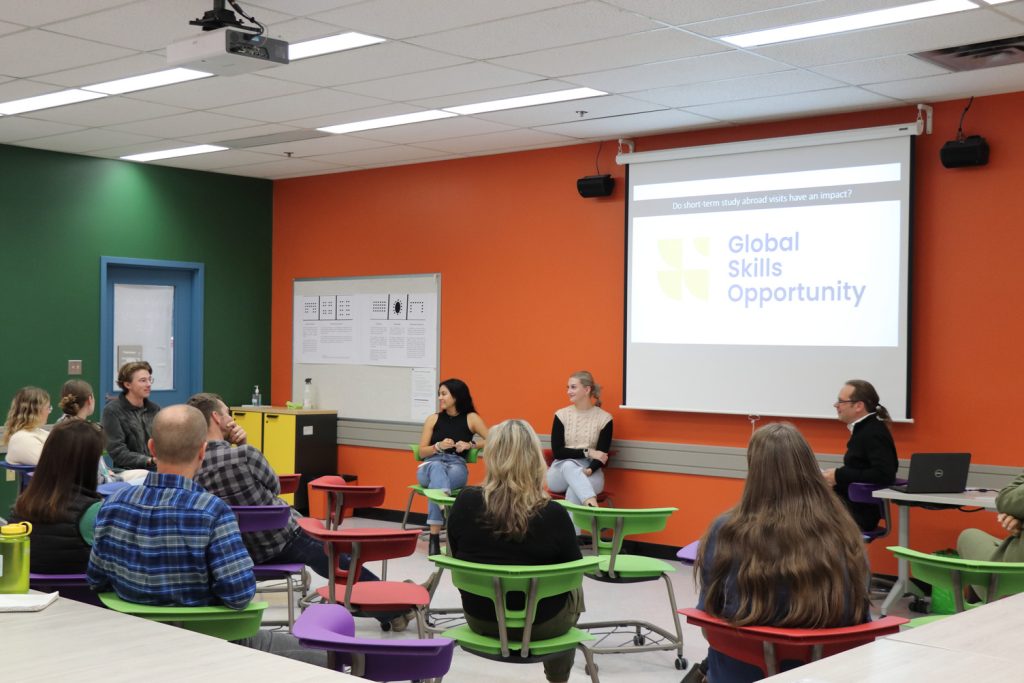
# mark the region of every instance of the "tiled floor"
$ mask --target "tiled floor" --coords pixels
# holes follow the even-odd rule
[[[658,624],[669,631],[673,630],[666,588],[662,581],[620,585],[585,580],[584,587],[587,610],[580,621],[602,621],[624,618],[640,619]],[[679,682],[685,672],[675,670],[675,651],[595,655],[602,683]],[[493,662],[456,649],[451,669],[444,681],[453,683],[545,681],[541,664],[518,665]],[[388,563],[388,580],[425,581],[434,568],[427,558],[425,542],[421,542],[415,555]],[[678,607],[696,605],[696,592],[690,568],[674,563],[677,570],[671,577]],[[684,655],[690,663],[699,662],[706,656],[707,648],[699,629],[687,625],[684,620],[682,625],[684,638]],[[412,625],[405,633],[383,633],[374,619],[356,619],[358,635],[374,638],[415,638],[415,629]],[[460,606],[458,594],[446,574],[435,594],[432,607]],[[272,602],[267,618],[286,618],[284,594],[275,593],[260,597]],[[589,681],[582,656],[577,655],[570,680],[574,683]],[[396,527],[386,522],[356,518],[345,522],[356,527]],[[323,586],[326,581],[314,574],[313,587]],[[379,563],[372,563],[369,568],[379,573]],[[892,613],[905,614],[900,609]]]

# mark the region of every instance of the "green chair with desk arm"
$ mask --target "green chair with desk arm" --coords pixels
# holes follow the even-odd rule
[[[909,563],[911,576],[936,588],[949,590],[953,595],[956,612],[961,612],[1010,595],[1024,592],[1024,563],[973,560],[929,554],[898,546],[887,547],[897,558],[905,559]],[[984,588],[984,598],[980,602],[972,603],[965,601],[964,588],[970,585]],[[909,627],[916,627],[947,615],[935,615],[913,620]]]
[[[231,641],[252,637],[259,631],[263,613],[268,606],[268,602],[258,601],[250,602],[247,606],[239,610],[220,605],[216,606],[185,607],[179,606],[153,606],[129,602],[121,599],[113,591],[97,595],[104,606],[115,611],[159,622],[168,623],[192,631]]]
[[[637,509],[592,507],[576,505],[560,499],[580,528],[590,530],[599,564],[586,574],[591,579],[609,583],[625,584],[659,580],[664,580],[667,590],[674,633],[650,622],[634,619],[581,623],[579,627],[601,637],[597,645],[589,649],[596,654],[609,654],[667,650],[676,652],[675,668],[682,671],[689,665],[683,654],[683,636],[673,587],[669,575],[677,570],[674,566],[660,559],[624,553],[622,549],[624,539],[629,536],[664,530],[668,518],[677,508],[657,508]],[[625,635],[629,639],[620,645],[602,646],[603,641]],[[612,535],[610,540],[603,539],[600,532],[611,529]]]
[[[428,605],[426,612],[426,629],[432,633],[441,633],[454,625],[463,623],[464,610],[460,607],[445,608]],[[450,507],[454,504],[456,496],[439,489],[423,489],[423,494],[426,498],[439,506],[446,519]],[[426,587],[432,599],[439,584],[445,568],[439,565],[427,580]],[[442,548],[442,554],[446,556],[451,555],[446,543]]]
[[[406,529],[408,519],[413,501],[417,495],[424,495],[425,487],[418,484],[413,484],[408,487],[410,492],[401,525],[401,529]],[[467,452],[466,461],[467,465],[476,463],[481,449],[473,448]],[[409,446],[417,463],[422,463],[425,459],[420,456],[420,446],[417,444],[410,444]],[[457,495],[458,491],[454,490],[451,495]]]
[[[443,554],[429,557],[441,569],[449,569],[453,583],[459,590],[490,599],[494,602],[499,632],[498,638],[475,633],[467,624],[442,631],[442,636],[455,640],[462,649],[481,657],[507,663],[535,663],[568,650],[579,649],[585,657],[587,671],[593,683],[599,683],[596,666],[593,662],[591,649],[583,645],[594,637],[580,628],[571,628],[564,635],[542,640],[533,640],[530,635],[539,600],[573,591],[581,587],[584,572],[596,570],[600,559],[592,556],[560,564],[519,566],[482,564],[464,561]],[[511,593],[523,593],[526,597],[522,610],[509,608],[507,597]],[[508,636],[509,629],[522,629],[522,638],[513,640]]]

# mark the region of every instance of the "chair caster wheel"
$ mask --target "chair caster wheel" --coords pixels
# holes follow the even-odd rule
[[[688,662],[686,658],[679,655],[675,660],[674,664],[677,670],[685,670],[688,666]]]
[[[381,630],[385,632],[388,632],[392,630],[391,624],[389,623],[381,623],[380,626]]]
[[[916,598],[909,603],[908,607],[910,611],[922,614],[928,614],[930,610],[929,602],[922,598]]]
[[[633,637],[633,644],[636,646],[642,646],[645,644],[646,640],[644,635],[638,634]]]

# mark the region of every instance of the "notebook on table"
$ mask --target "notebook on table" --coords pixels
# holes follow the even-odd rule
[[[961,493],[966,489],[971,453],[913,453],[911,457],[907,484],[890,486],[891,489],[906,493]]]

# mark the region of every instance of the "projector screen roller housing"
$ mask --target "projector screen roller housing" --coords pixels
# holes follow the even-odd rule
[[[857,377],[872,382],[895,419],[909,419],[909,291],[913,138],[908,126],[628,155],[626,343],[624,407],[676,411],[835,418],[833,402],[844,381]]]

